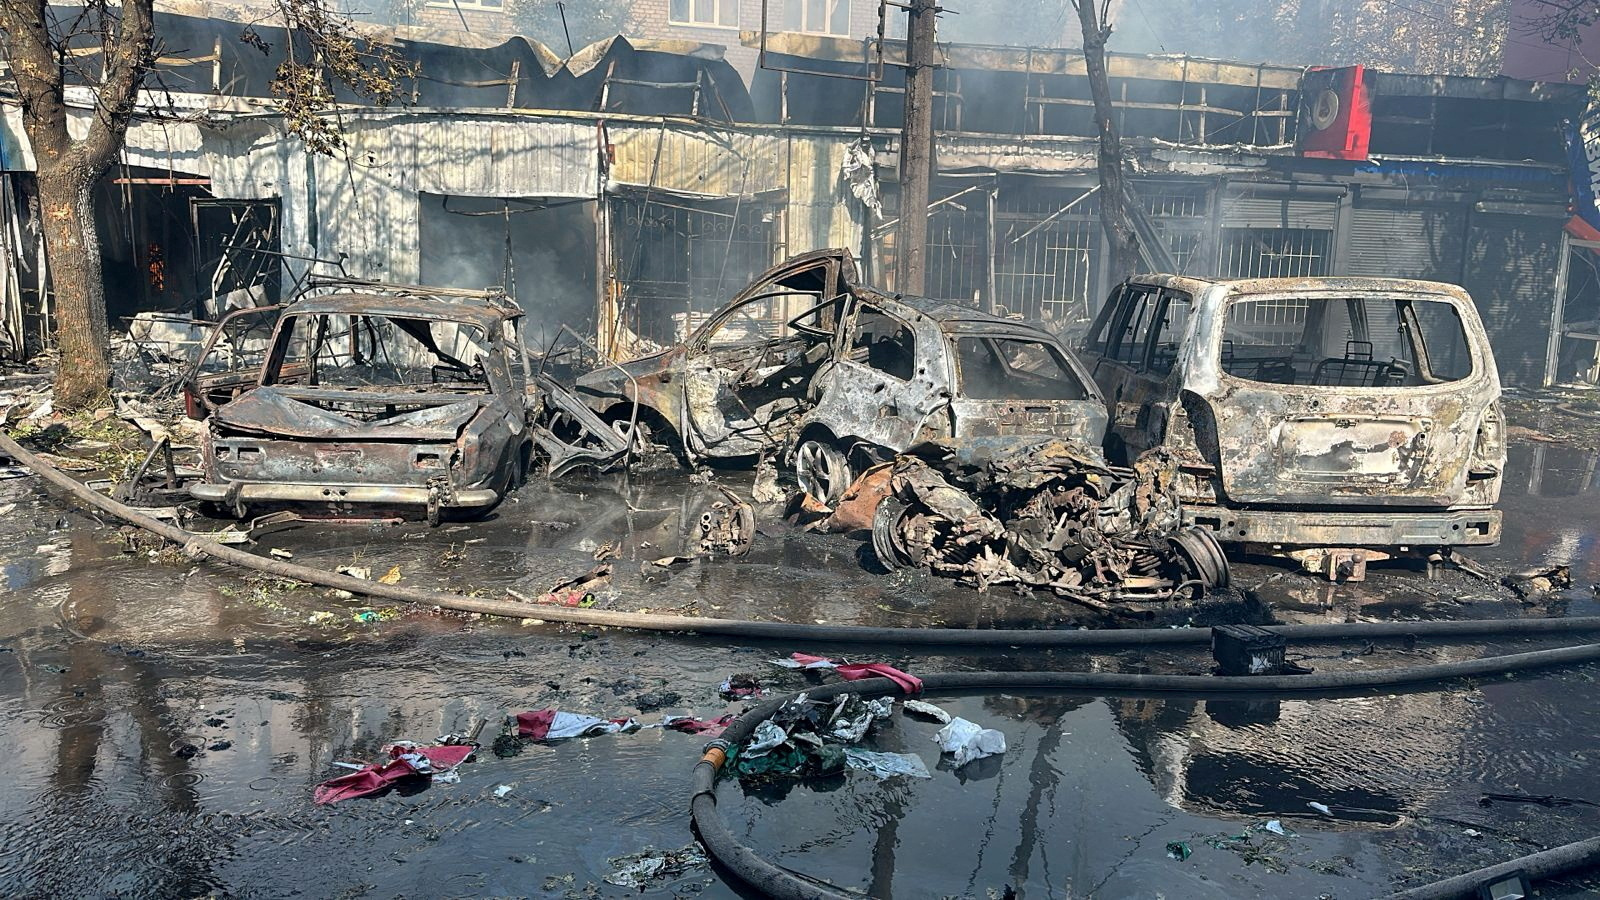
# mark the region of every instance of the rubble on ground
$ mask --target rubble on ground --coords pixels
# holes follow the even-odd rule
[[[1162,450],[1143,455],[1130,469],[1105,465],[1099,453],[1067,440],[1052,438],[1021,443],[1003,439],[925,443],[897,459],[888,471],[886,497],[876,508],[871,530],[878,559],[889,569],[923,568],[984,590],[1000,584],[1039,589],[1097,609],[1189,600],[1228,583],[1227,563],[1210,533],[1182,526],[1176,490],[1176,462]],[[884,478],[881,470],[870,470],[861,480]]]

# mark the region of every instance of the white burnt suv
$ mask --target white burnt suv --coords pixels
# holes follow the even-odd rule
[[[1427,556],[1455,546],[1495,544],[1501,532],[1497,503],[1506,453],[1498,376],[1490,345],[1471,298],[1457,285],[1396,279],[1317,278],[1216,281],[1169,275],[1141,275],[1117,287],[1095,321],[1080,352],[1106,397],[1111,421],[1105,446],[1113,463],[1160,444],[1180,454],[1186,522],[1212,529],[1220,540],[1247,551],[1289,556],[1331,577],[1362,578],[1367,561],[1398,555]]]

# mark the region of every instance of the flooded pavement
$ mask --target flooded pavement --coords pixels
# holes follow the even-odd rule
[[[17,505],[0,523],[6,614],[0,635],[0,738],[8,757],[0,800],[0,892],[7,896],[618,897],[638,892],[603,882],[617,856],[689,844],[688,777],[705,738],[656,729],[531,746],[506,759],[485,751],[460,769],[461,781],[315,807],[311,788],[397,739],[425,741],[487,721],[486,745],[507,713],[550,707],[602,716],[720,715],[743,707],[718,698],[719,681],[753,671],[774,689],[800,689],[806,678],[767,663],[794,650],[884,661],[917,672],[1012,668],[1205,673],[1210,657],[1198,651],[908,653],[888,648],[750,643],[456,617],[347,599],[139,547],[18,478],[0,482],[0,503]],[[1593,666],[1441,690],[1329,700],[1261,701],[1007,694],[932,698],[955,714],[1006,733],[1008,752],[952,772],[937,758],[932,725],[897,714],[872,749],[919,753],[933,777],[879,781],[861,771],[803,783],[720,787],[721,806],[736,835],[781,865],[875,897],[1123,897],[1368,896],[1600,833],[1600,808],[1478,802],[1484,792],[1546,794],[1600,801],[1593,788],[1600,719]],[[413,585],[538,595],[614,554],[610,581],[594,591],[598,607],[811,622],[955,626],[1098,621],[1072,605],[996,592],[974,605],[970,590],[914,572],[881,574],[862,540],[792,531],[767,508],[749,556],[664,569],[649,561],[682,552],[683,532],[719,494],[670,474],[531,485],[483,524],[304,526],[262,540],[312,566],[362,566]],[[1472,558],[1500,570],[1549,563],[1573,565],[1574,590],[1526,609],[1501,588],[1455,573],[1432,583],[1413,571],[1374,568],[1365,584],[1333,586],[1268,565],[1239,565],[1234,574],[1258,599],[1220,599],[1199,615],[1294,621],[1600,613],[1590,586],[1600,575],[1592,550],[1600,524],[1595,453],[1566,444],[1517,443],[1505,499],[1506,542]],[[1318,670],[1409,665],[1551,646],[1551,641],[1298,646],[1290,651]],[[702,867],[645,889],[655,896],[739,897],[714,869]],[[1600,886],[1595,877],[1547,886],[1544,896],[1580,896]],[[718,478],[747,493],[749,473],[721,472]]]

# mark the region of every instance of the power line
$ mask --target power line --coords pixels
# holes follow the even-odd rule
[[[1150,20],[1145,11],[1140,0],[1133,0],[1133,5],[1162,52],[1166,53],[1167,49],[1162,41],[1159,33]]]

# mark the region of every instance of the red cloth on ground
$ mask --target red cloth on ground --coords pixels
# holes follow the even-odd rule
[[[381,765],[375,764],[319,784],[314,791],[314,803],[329,804],[356,797],[369,795],[382,790],[402,779],[420,773],[411,763],[401,757],[409,751],[395,746],[391,751],[391,760]],[[472,746],[449,745],[416,748],[415,752],[426,758],[433,769],[444,770],[460,764],[476,749]]]
[[[542,710],[520,713],[515,716],[518,727],[518,737],[541,741],[547,734],[557,711],[554,707]]]
[[[719,735],[736,717],[732,714],[727,714],[714,720],[705,720],[689,717],[681,717],[664,724],[665,728],[691,734],[704,735],[712,737]]]
[[[921,679],[884,663],[836,663],[828,658],[795,652],[790,658],[804,665],[820,662],[830,662],[841,677],[850,681],[863,679],[869,677],[886,677],[895,683],[908,695],[921,694],[923,687]]]

